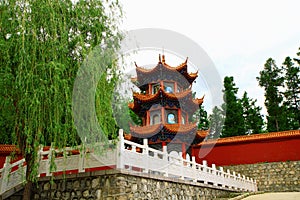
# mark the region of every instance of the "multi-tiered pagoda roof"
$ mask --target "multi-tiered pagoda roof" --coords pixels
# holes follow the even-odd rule
[[[185,143],[183,142],[190,143],[190,141],[197,143],[201,142],[206,136],[206,132],[200,131],[197,130],[197,123],[190,122],[190,119],[193,113],[199,109],[199,107],[203,102],[203,98],[199,98],[193,99],[193,96],[191,88],[192,84],[198,76],[198,72],[192,73],[188,73],[187,67],[188,59],[177,67],[172,67],[165,62],[165,58],[163,54],[162,59],[159,55],[159,62],[153,69],[147,69],[140,67],[136,64],[136,71],[137,77],[132,78],[132,82],[139,87],[140,92],[133,92],[133,102],[128,104],[129,108],[142,118],[143,123],[142,126],[130,126],[130,135],[125,136],[130,139],[139,138],[148,138],[150,143],[155,144],[163,142],[171,142]]]

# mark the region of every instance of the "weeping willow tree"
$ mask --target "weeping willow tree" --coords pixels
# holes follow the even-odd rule
[[[86,56],[96,47],[103,46],[102,50],[109,39],[112,52],[117,49],[120,39],[120,32],[117,26],[122,13],[118,2],[113,1],[104,5],[101,1],[93,0],[78,1],[66,0],[0,0],[0,108],[1,112],[0,119],[6,121],[0,123],[0,134],[6,136],[6,141],[15,143],[26,160],[27,164],[26,181],[23,199],[30,199],[32,183],[37,179],[38,163],[36,162],[38,149],[41,144],[46,145],[51,144],[59,148],[72,145],[77,145],[81,141],[77,133],[72,112],[72,99],[74,82],[80,69],[85,61]],[[110,107],[110,103],[112,96],[112,91],[118,79],[117,69],[114,60],[110,59],[106,64],[97,78],[96,84],[95,103],[99,125],[106,135],[110,135],[115,132],[116,126]],[[91,70],[98,70],[94,66]],[[112,59],[114,54],[110,53]]]

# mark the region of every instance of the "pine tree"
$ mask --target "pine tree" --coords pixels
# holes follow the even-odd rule
[[[283,77],[281,77],[282,71],[276,66],[275,61],[271,58],[269,58],[266,62],[262,71],[260,71],[260,75],[257,79],[261,87],[264,87],[265,91],[265,105],[267,109],[268,114],[267,119],[267,129],[269,132],[286,130],[287,121],[286,118],[286,113],[284,108],[282,105],[283,97],[281,93],[280,94],[280,89],[283,85]]]
[[[297,55],[299,58],[295,58],[293,59],[298,65],[299,66],[300,66],[300,46],[299,48],[299,52],[297,52]]]
[[[240,100],[242,104],[243,108],[243,115],[245,124],[245,128],[246,134],[259,133],[263,132],[263,126],[264,124],[262,115],[260,113],[262,108],[255,105],[256,101],[248,97],[247,92],[244,92],[242,99]]]
[[[197,116],[198,120],[198,129],[201,130],[207,130],[209,127],[209,121],[207,113],[207,111],[205,110],[203,105],[201,105],[199,111],[197,112],[198,118]]]
[[[235,87],[235,85],[233,77],[225,77],[224,80],[224,91],[223,89],[224,95],[224,100],[226,103],[226,116],[222,133],[221,137],[228,137],[233,136],[244,135],[245,133],[244,123],[243,112],[243,108],[241,103],[236,96],[239,89]]]
[[[216,106],[215,106],[212,111],[212,113],[209,117],[210,124],[209,135],[210,138],[219,138],[222,133],[224,123],[225,119],[225,111],[223,109]]]
[[[299,129],[300,125],[300,89],[299,91],[300,85],[300,69],[299,65],[295,66],[291,58],[287,56],[283,64],[283,70],[285,73],[284,79],[285,89],[283,93],[285,97],[284,104],[285,107],[286,105],[287,113],[288,125],[287,129]],[[299,59],[295,59],[296,62],[300,63]]]

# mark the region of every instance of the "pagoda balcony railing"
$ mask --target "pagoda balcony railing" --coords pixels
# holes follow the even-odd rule
[[[83,148],[66,148],[63,150],[59,150],[52,148],[41,148],[39,152],[39,168],[38,177],[49,176],[54,176],[64,174],[73,174],[100,170],[115,169],[124,170],[129,172],[145,174],[155,174],[174,179],[179,179],[192,182],[196,182],[222,189],[229,189],[235,191],[257,191],[257,186],[256,181],[237,174],[228,170],[225,172],[222,167],[217,168],[216,165],[208,166],[206,160],[201,164],[195,162],[195,156],[190,159],[188,153],[184,160],[180,152],[175,155],[167,152],[167,147],[165,146],[162,151],[154,149],[149,147],[147,139],[144,139],[143,144],[138,144],[124,139],[123,134],[123,130],[119,130],[119,140],[115,148],[110,148],[99,155]],[[8,155],[2,169],[0,169],[0,198],[11,190],[14,191],[18,187],[22,186],[25,181],[26,165],[25,158],[15,162],[11,163]],[[52,159],[55,164],[56,168],[50,167]]]

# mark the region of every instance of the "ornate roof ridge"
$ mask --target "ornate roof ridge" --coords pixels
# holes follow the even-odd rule
[[[198,137],[203,138],[204,138],[209,135],[209,130],[197,130],[197,133],[196,133]]]
[[[134,108],[134,102],[129,102],[128,105],[129,108],[132,109]]]
[[[199,98],[193,99],[193,102],[198,105],[201,105],[203,103],[205,95],[204,94],[202,98]]]
[[[185,61],[179,65],[175,67],[173,67],[169,65],[165,62],[165,55],[162,55],[162,62],[161,62],[164,66],[170,68],[168,69],[179,71],[187,67],[188,60],[188,56]]]
[[[159,61],[158,63],[154,68],[148,69],[138,66],[136,62],[134,62],[137,69],[138,69],[143,72],[150,72],[154,70],[159,64],[161,64],[167,68],[174,71],[174,70],[179,71],[183,68],[186,67],[187,67],[188,60],[188,56],[184,62],[175,67],[171,66],[165,62],[165,55],[162,55],[162,61],[159,54]]]
[[[137,82],[137,77],[131,77],[130,80],[131,78],[131,82]]]
[[[160,58],[160,54],[159,56],[159,60],[158,64],[154,67],[150,69],[148,69],[138,66],[136,62],[135,61],[136,70],[141,72],[144,73],[151,73],[155,71],[157,67],[159,67],[160,64],[166,68],[166,69],[176,72],[174,71],[179,72],[185,68],[186,68],[187,71],[188,56],[185,61],[179,65],[175,67],[170,66],[170,65],[165,62],[165,57],[166,56],[162,55],[162,61]],[[187,78],[196,78],[198,75],[198,70],[197,72],[193,72],[187,73],[186,71],[186,75],[189,77]],[[131,78],[134,80],[137,78]]]
[[[166,130],[174,134],[185,134],[190,131],[196,128],[197,128],[197,123],[179,124],[165,124],[159,123],[159,124],[144,126],[130,126],[130,132],[131,132],[133,136],[138,135],[143,136],[147,136],[155,134],[157,134],[159,130],[165,129]],[[205,137],[207,134],[204,135],[204,133],[200,134],[195,135],[203,138],[203,136]],[[126,137],[130,138],[132,137],[128,136]]]
[[[188,74],[191,78],[198,77],[198,70],[195,72],[191,72]]]
[[[160,131],[158,130],[162,128],[162,124],[154,124],[156,125],[144,126],[131,126],[130,124],[130,131],[131,133],[142,132],[141,136],[142,135],[148,135],[152,134],[151,135],[155,132],[156,132]]]
[[[164,124],[165,129],[171,132],[175,132],[174,133],[176,132],[177,134],[179,133],[180,135],[180,132],[186,132],[191,130],[197,127],[197,124],[195,123],[190,123],[186,124]]]
[[[163,96],[170,98],[171,99],[180,99],[185,97],[191,93],[192,92],[191,88],[189,88],[181,92],[172,93],[168,93],[162,88],[160,88],[157,93],[153,94],[142,94],[137,92],[133,92],[133,97],[141,101],[149,101],[156,98],[156,97],[160,96],[160,92]],[[145,99],[146,98],[148,99]]]
[[[290,130],[288,131],[275,132],[265,133],[255,134],[239,136],[222,138],[216,139],[212,139],[205,141],[202,142],[194,146],[199,146],[216,144],[221,144],[238,143],[243,142],[258,141],[270,139],[279,139],[293,137],[300,137],[300,130]]]

